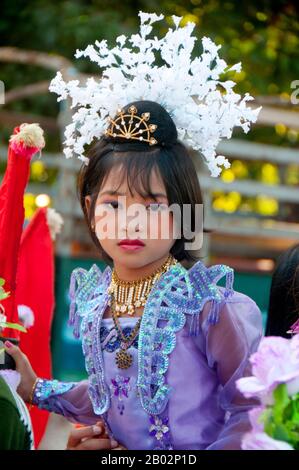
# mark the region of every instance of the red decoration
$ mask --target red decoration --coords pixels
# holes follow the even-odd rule
[[[38,376],[45,378],[51,378],[51,352],[50,347],[51,327],[55,303],[54,280],[54,254],[53,245],[47,220],[47,208],[42,208],[37,211],[22,234],[17,280],[17,288],[16,299],[18,305],[25,305],[31,308],[34,314],[35,320],[33,326],[27,330],[27,333],[21,333],[21,338],[20,345],[23,352],[27,355],[34,370]],[[30,412],[32,421],[35,439],[35,446],[37,447],[44,433],[48,418],[48,412],[33,407]]]
[[[5,290],[10,292],[10,296],[2,302],[8,322],[13,322],[18,323],[18,317],[17,306],[15,297],[16,289],[16,277],[20,242],[23,226],[25,214],[23,204],[23,200],[25,189],[29,179],[30,171],[30,163],[32,156],[40,149],[36,147],[24,146],[23,142],[10,142],[8,150],[8,159],[6,171],[0,189],[0,275],[5,281]],[[15,330],[10,329],[6,329],[3,334],[12,337],[19,337],[19,333]],[[13,135],[19,134],[21,127],[15,127]]]

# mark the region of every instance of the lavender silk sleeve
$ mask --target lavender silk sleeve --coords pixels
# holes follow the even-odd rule
[[[94,413],[91,401],[88,392],[88,381],[86,380],[76,383],[72,382],[68,383],[52,380],[38,379],[33,396],[33,404],[37,405],[40,408],[62,415],[72,422],[76,422],[89,425],[95,423],[100,420],[100,416]]]
[[[253,399],[246,399],[236,388],[235,383],[240,377],[251,375],[251,366],[249,360],[250,355],[256,350],[262,337],[262,318],[261,313],[254,301],[245,295],[235,291],[229,299],[224,299],[220,310],[219,321],[213,326],[208,322],[210,306],[207,302],[202,312],[202,328],[206,339],[205,344],[207,358],[209,366],[215,368],[221,385],[219,393],[219,404],[225,413],[225,423],[216,440],[208,446],[206,450],[241,450],[241,442],[243,434],[251,429],[247,412],[259,403]]]

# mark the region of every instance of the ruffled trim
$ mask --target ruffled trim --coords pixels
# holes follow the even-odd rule
[[[80,326],[82,318],[92,314],[101,302],[101,297],[103,293],[102,279],[109,268],[108,265],[103,273],[96,264],[93,264],[90,270],[88,271],[82,268],[78,268],[74,269],[71,275],[69,293],[70,303],[68,324],[74,327],[73,333],[76,338],[80,338]]]
[[[151,291],[145,306],[139,336],[138,363],[138,384],[140,396],[142,406],[147,413],[151,415],[157,415],[163,412],[166,408],[171,390],[166,381],[166,375],[169,365],[169,355],[174,350],[176,343],[176,333],[184,327],[186,320],[186,313],[193,314],[197,311],[194,299],[193,287],[188,277],[186,269],[179,263],[170,268],[158,281]],[[160,320],[168,322],[162,328],[159,324]]]
[[[233,295],[234,291],[233,287],[234,279],[234,273],[233,269],[225,265],[215,265],[207,268],[200,260],[187,272],[193,285],[195,294],[197,296],[198,300],[197,312],[193,316],[190,323],[189,336],[197,336],[200,332],[200,314],[206,302],[211,300],[211,308],[207,320],[209,324],[215,325],[219,320],[220,313],[222,306],[226,299]],[[224,300],[216,283],[225,276],[226,278],[226,283],[224,293]]]

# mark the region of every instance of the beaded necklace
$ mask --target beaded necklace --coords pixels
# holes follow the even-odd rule
[[[132,316],[134,313],[136,307],[140,307],[145,305],[148,296],[154,284],[160,277],[163,274],[173,265],[177,263],[177,261],[170,253],[167,260],[155,271],[150,275],[143,278],[132,281],[125,281],[120,279],[117,275],[114,268],[113,270],[111,283],[108,288],[108,293],[113,295],[114,303],[114,307],[116,315],[119,316],[126,313]]]
[[[131,333],[127,338],[123,333],[118,318],[120,314],[126,312],[130,315],[133,315],[136,307],[144,306],[151,290],[156,281],[172,266],[176,264],[177,261],[170,253],[167,259],[160,268],[150,275],[144,278],[133,281],[124,281],[119,279],[114,270],[112,274],[112,280],[107,292],[113,296],[109,305],[111,306],[112,316],[116,330],[121,341],[120,349],[116,354],[115,361],[119,369],[128,369],[133,363],[133,356],[129,353],[127,351],[133,343],[138,333],[141,323],[141,316]]]

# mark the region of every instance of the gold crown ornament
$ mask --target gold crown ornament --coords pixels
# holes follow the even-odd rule
[[[110,117],[108,118],[109,126],[107,130],[105,131],[105,135],[113,137],[118,137],[126,139],[138,140],[139,141],[148,142],[150,146],[158,143],[156,139],[151,135],[157,129],[157,125],[155,124],[148,123],[150,116],[149,112],[142,113],[141,117],[136,113],[138,112],[136,107],[132,105],[128,110],[129,114],[126,114],[123,109],[118,109],[117,116],[115,120]]]

